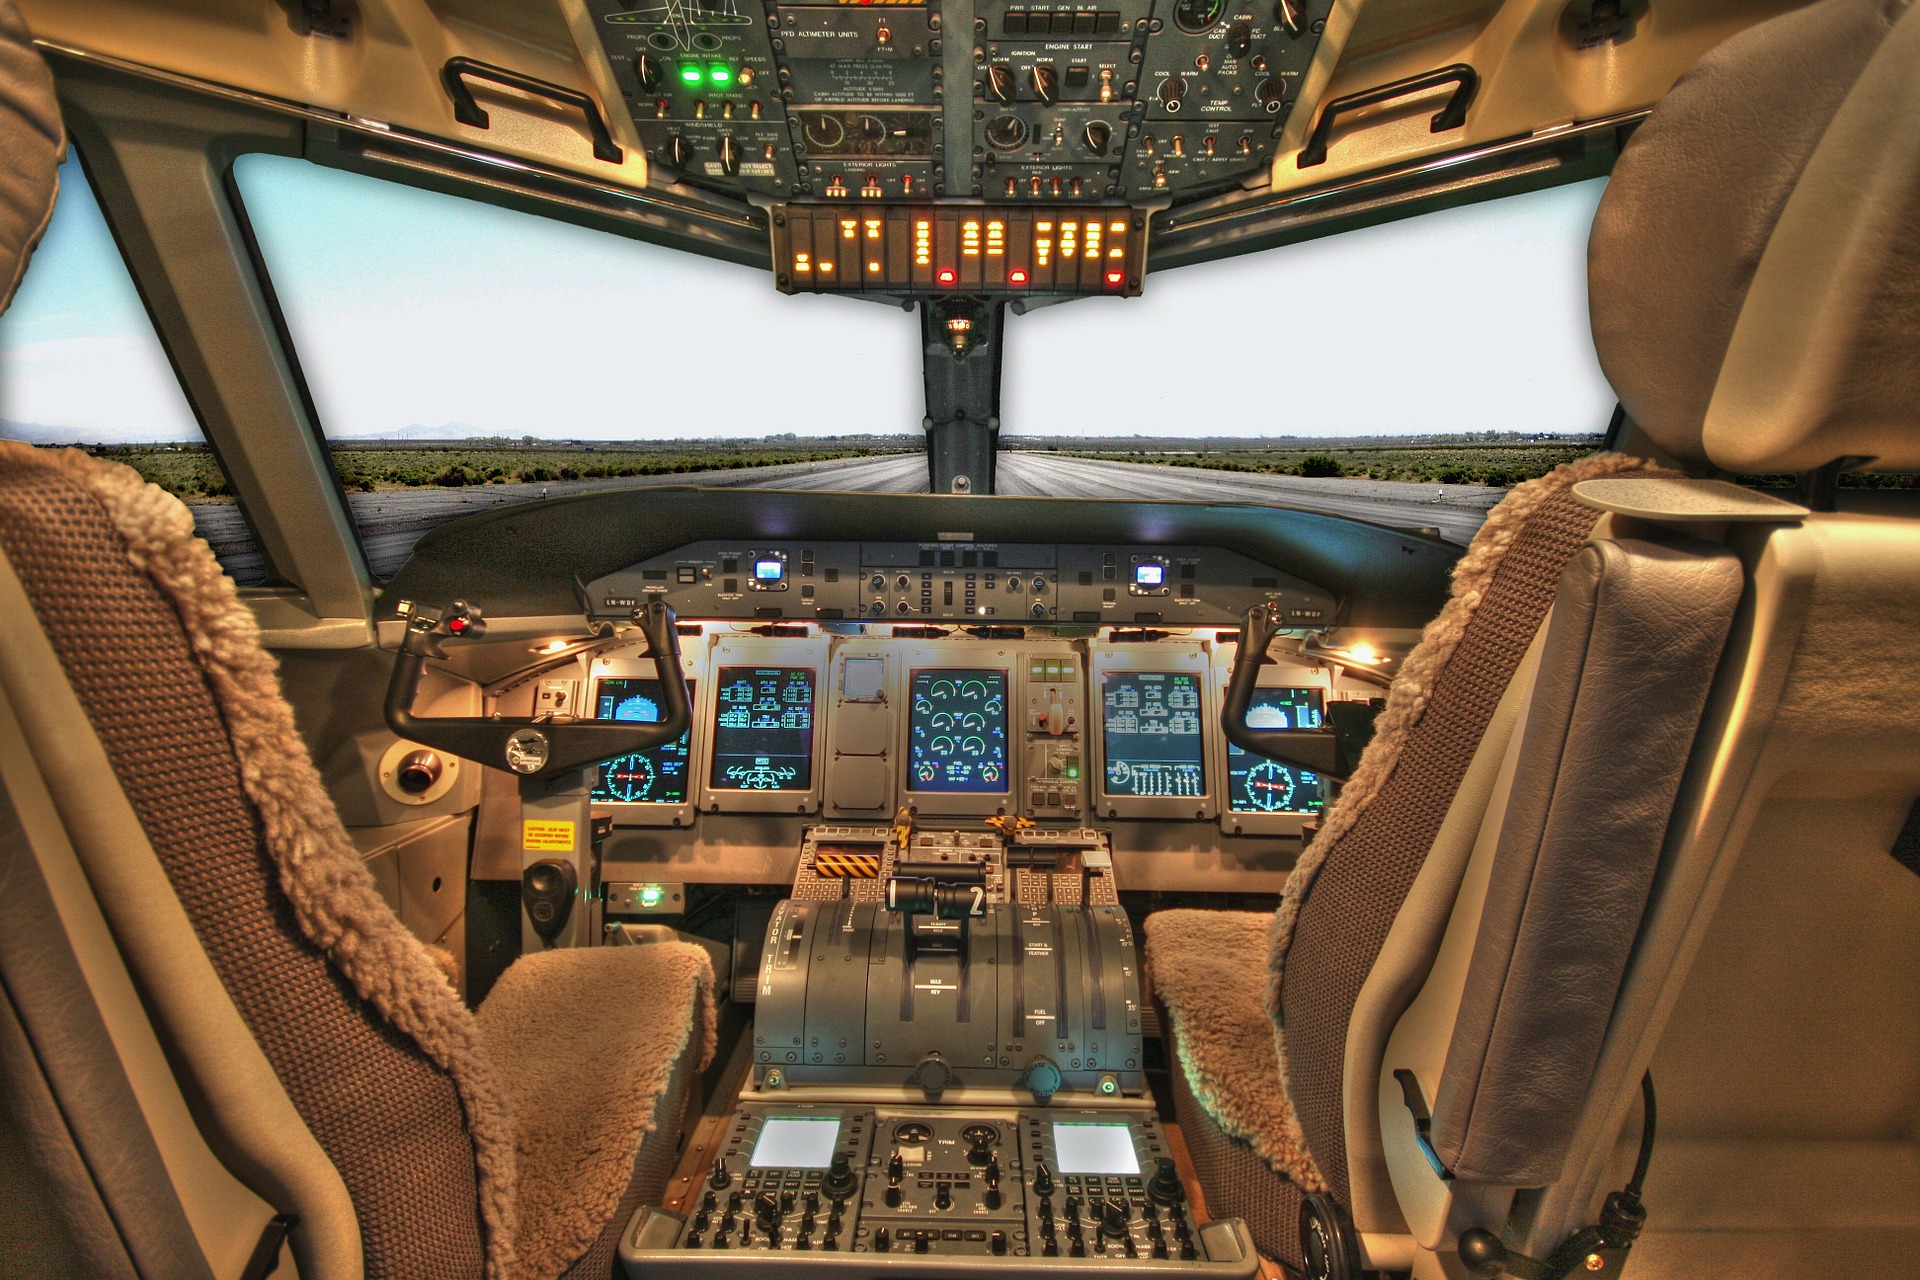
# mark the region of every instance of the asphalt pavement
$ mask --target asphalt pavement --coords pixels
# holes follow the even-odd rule
[[[1340,478],[1317,479],[1102,461],[1037,453],[1003,452],[998,459],[997,489],[1001,495],[1263,503],[1354,518],[1401,527],[1430,529],[1457,543],[1466,544],[1505,491],[1477,486],[1402,483]],[[448,520],[511,504],[583,493],[676,486],[791,489],[848,492],[926,492],[926,460],[919,454],[788,464],[758,468],[590,480],[357,493],[348,497],[374,575],[383,579],[398,570],[424,532]],[[223,565],[242,584],[259,581],[265,568],[238,507],[230,502],[193,505],[197,531],[208,540]]]

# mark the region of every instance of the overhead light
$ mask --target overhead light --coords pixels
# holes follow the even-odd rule
[[[530,651],[536,655],[545,656],[559,653],[567,649],[573,642],[566,639],[555,639],[544,644],[535,646]]]

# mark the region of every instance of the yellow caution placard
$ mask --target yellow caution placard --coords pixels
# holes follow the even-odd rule
[[[576,822],[563,820],[524,820],[523,825],[523,850],[539,852],[572,852],[575,846]]]
[[[814,871],[823,878],[878,878],[882,857],[877,853],[849,853],[822,849],[816,851],[814,857]]]

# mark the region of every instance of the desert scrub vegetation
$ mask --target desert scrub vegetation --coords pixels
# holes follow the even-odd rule
[[[878,455],[903,451],[904,445],[851,445],[780,441],[689,447],[546,448],[465,443],[444,447],[390,448],[346,446],[329,450],[342,486],[352,493],[516,483],[541,483],[704,472]],[[124,446],[95,448],[89,451],[130,465],[144,477],[189,502],[229,499],[233,494],[216,460],[205,446]]]

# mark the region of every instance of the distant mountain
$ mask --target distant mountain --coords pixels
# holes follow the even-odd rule
[[[101,442],[107,432],[84,426],[41,426],[36,422],[13,422],[7,418],[0,418],[0,439],[25,439],[29,445],[90,445]]]
[[[379,431],[331,436],[334,441],[454,441],[488,438],[495,434],[466,424],[450,423],[432,426],[415,423],[403,427]]]

